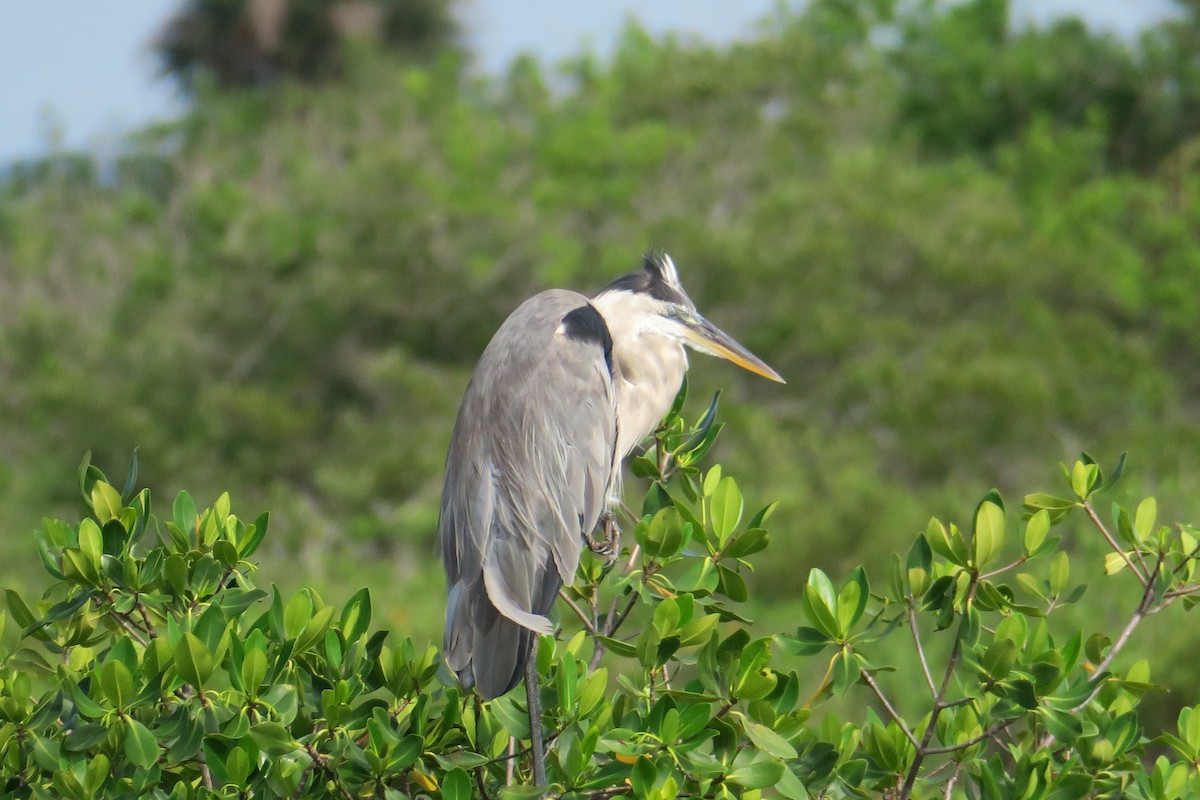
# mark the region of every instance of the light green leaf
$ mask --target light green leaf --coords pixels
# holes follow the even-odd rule
[[[747,789],[753,789],[764,788],[776,785],[782,776],[785,768],[783,764],[777,761],[763,758],[740,767],[727,775],[727,781],[741,786]]]
[[[1030,517],[1027,523],[1023,541],[1025,555],[1029,555],[1035,552],[1042,544],[1049,530],[1051,521],[1049,511],[1041,509]]]
[[[794,747],[786,740],[772,729],[742,716],[742,722],[746,735],[757,748],[773,756],[786,759],[797,759],[797,753]]]
[[[1069,558],[1066,552],[1061,551],[1052,559],[1049,578],[1051,594],[1056,596],[1060,594],[1065,590],[1070,572]]]
[[[711,524],[719,545],[722,547],[736,529],[743,512],[743,498],[741,493],[732,477],[725,477],[719,481],[710,498],[710,508]]]
[[[1144,541],[1153,533],[1157,515],[1156,501],[1154,497],[1147,497],[1141,501],[1136,511],[1134,528],[1140,541]]]
[[[1003,510],[990,500],[980,504],[976,514],[973,542],[974,548],[974,565],[978,570],[984,567],[997,557],[1003,546],[1005,534],[1005,520]]]
[[[98,479],[93,485],[91,491],[92,511],[102,526],[111,520],[119,517],[123,507],[120,495],[117,490],[106,482]]]

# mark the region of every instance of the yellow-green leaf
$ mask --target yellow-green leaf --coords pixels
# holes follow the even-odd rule
[[[115,488],[103,481],[97,480],[93,485],[91,491],[91,497],[93,512],[102,525],[119,516],[123,507],[120,495]]]

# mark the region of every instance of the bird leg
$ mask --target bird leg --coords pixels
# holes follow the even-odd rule
[[[530,732],[533,775],[535,786],[547,786],[546,775],[544,742],[542,734],[541,715],[538,684],[537,656],[539,647],[539,640],[536,634],[525,667],[525,676]]]
[[[609,566],[615,561],[620,550],[620,530],[616,522],[615,515],[610,511],[605,510],[600,516],[597,528],[602,527],[604,532],[603,539],[585,533],[584,538],[590,550],[594,553],[605,557]]]

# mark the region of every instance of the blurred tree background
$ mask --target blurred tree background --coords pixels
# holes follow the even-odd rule
[[[1086,450],[1107,464],[1128,449],[1136,478],[1123,492],[1157,494],[1164,518],[1200,519],[1200,195],[1200,5],[1181,2],[1178,16],[1125,41],[1068,18],[1044,28],[1013,27],[1007,1],[815,0],[762,21],[758,38],[723,47],[650,36],[631,22],[610,61],[585,54],[550,71],[521,58],[500,78],[473,77],[447,0],[329,3],[192,0],[165,28],[157,45],[163,68],[193,99],[179,121],[137,132],[111,166],[71,152],[9,168],[0,191],[0,581],[26,591],[38,519],[77,512],[74,466],[89,447],[98,463],[118,473],[135,445],[156,497],[232,489],[241,508],[270,508],[275,518],[265,580],[316,586],[334,603],[369,584],[392,626],[419,638],[441,635],[442,579],[434,542],[443,459],[458,401],[477,357],[499,323],[524,297],[552,285],[592,291],[635,265],[648,244],[671,252],[698,307],[789,378],[780,388],[703,357],[693,358],[693,402],[723,385],[726,428],[715,456],[742,477],[753,504],[782,500],[772,527],[782,553],[755,576],[765,618],[795,618],[798,586],[813,565],[840,576],[860,561],[877,570],[933,516],[963,520],[990,485],[1013,497],[1056,481],[1044,466]],[[1181,656],[1175,674],[1154,677],[1195,697],[1200,679]],[[1163,620],[1140,646],[1189,653]],[[1089,595],[1087,614],[1115,614],[1117,599]]]

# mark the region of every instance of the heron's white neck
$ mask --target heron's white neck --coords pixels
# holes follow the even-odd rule
[[[658,315],[655,301],[647,296],[625,292],[605,292],[592,301],[605,320],[612,338],[613,375],[619,425],[616,452],[622,459],[654,429],[668,410],[679,389],[688,366],[687,354],[679,340],[669,332],[672,323]]]

